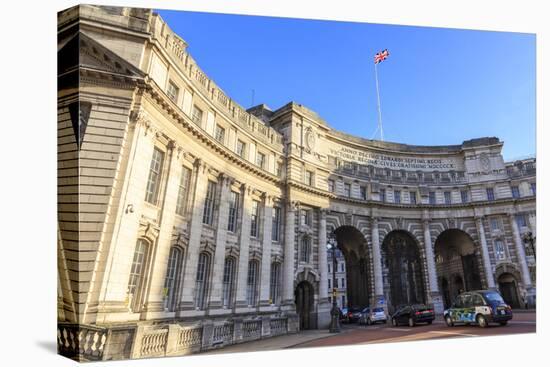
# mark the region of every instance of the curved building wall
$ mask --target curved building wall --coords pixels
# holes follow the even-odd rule
[[[132,325],[118,336],[123,342],[111,347],[112,355],[140,357],[139,346],[151,331],[144,320],[178,325],[190,335],[184,350],[189,352],[304,328],[328,327],[330,300],[327,243],[333,234],[346,262],[346,282],[349,300],[356,305],[380,305],[393,310],[397,283],[414,287],[415,291],[398,295],[400,301],[417,299],[433,305],[439,313],[457,288],[458,275],[464,287],[500,288],[502,282],[513,284],[516,298],[535,299],[534,258],[522,241],[525,231],[535,232],[535,159],[506,163],[501,156],[502,142],[495,138],[475,139],[451,146],[415,146],[362,139],[334,130],[313,111],[293,102],[273,111],[263,104],[247,110],[235,103],[205,74],[186,51],[187,45],[158,15],[143,9],[111,8],[83,5],[59,14],[60,54],[78,52],[78,71],[60,66],[59,128],[60,194],[59,213],[59,317],[62,324],[78,322],[101,327]],[[84,115],[86,129],[77,141],[73,133],[75,101],[90,108]],[[411,245],[410,257],[390,255]],[[401,279],[393,273],[401,266],[410,277]],[[185,353],[165,347],[163,353]],[[476,277],[465,277],[474,268]]]

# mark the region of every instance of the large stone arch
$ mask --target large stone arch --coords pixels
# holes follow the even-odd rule
[[[390,311],[402,304],[423,303],[427,302],[427,295],[425,258],[421,244],[411,232],[403,229],[395,229],[384,233],[381,249],[384,282],[384,293],[387,300]]]
[[[445,307],[449,307],[452,301],[457,295],[463,291],[474,290],[483,288],[480,262],[478,259],[479,255],[476,244],[470,235],[461,229],[453,228],[442,230],[434,240],[434,253],[439,285],[442,294]]]

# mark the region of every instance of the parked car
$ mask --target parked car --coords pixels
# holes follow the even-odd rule
[[[394,326],[398,326],[401,324],[405,324],[412,327],[419,323],[424,323],[431,324],[435,318],[435,313],[433,309],[423,304],[415,304],[411,305],[406,305],[399,308],[397,310],[391,317],[392,325]]]
[[[362,307],[353,306],[352,307],[348,307],[344,313],[344,317],[343,322],[349,323],[353,323],[358,321],[361,315]]]
[[[497,291],[489,290],[482,290],[478,291],[470,291],[462,293],[456,297],[450,308],[444,311],[444,318],[447,326],[452,326],[458,323],[467,324],[477,323],[481,327],[487,327],[489,323],[494,322],[502,325],[506,325],[508,321],[512,319],[513,315],[511,307],[505,303],[501,295]]]
[[[370,325],[378,322],[385,323],[387,322],[387,315],[382,307],[376,307],[372,309],[368,307],[361,310],[361,315],[359,319],[359,324],[363,324]]]

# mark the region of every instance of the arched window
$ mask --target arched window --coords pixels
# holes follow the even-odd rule
[[[259,266],[258,261],[254,260],[250,260],[248,266],[247,289],[247,302],[248,306],[255,306],[257,302],[258,297],[257,296],[257,283]]]
[[[149,250],[149,243],[143,239],[138,239],[135,249],[129,278],[127,291],[128,297],[128,304],[133,312],[139,311],[139,308],[142,302],[141,299],[143,295],[143,286],[145,274],[145,268]]]
[[[300,261],[308,263],[310,261],[311,247],[311,241],[309,237],[308,236],[304,236],[301,241],[300,256]]]
[[[195,289],[195,307],[201,310],[205,309],[207,302],[206,302],[208,290],[208,283],[210,268],[210,256],[205,252],[200,252],[199,259],[197,269]]]
[[[173,246],[170,251],[167,270],[164,287],[165,309],[169,311],[174,311],[176,306],[177,292],[179,281],[179,274],[181,274],[181,266],[183,262],[183,251],[180,247]]]
[[[270,285],[270,297],[271,303],[276,305],[280,304],[280,263],[274,262],[271,264]]]
[[[235,261],[233,257],[226,257],[224,265],[223,285],[222,292],[222,305],[225,309],[231,307],[233,297],[235,272]]]

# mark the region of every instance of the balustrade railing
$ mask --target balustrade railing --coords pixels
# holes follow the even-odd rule
[[[166,354],[166,349],[168,338],[168,327],[163,327],[161,328],[157,328],[146,330],[143,335],[140,352],[140,356],[145,357],[158,356]]]
[[[262,321],[260,320],[249,320],[243,322],[243,339],[248,340],[258,339],[261,337],[261,333]]]
[[[279,335],[287,333],[287,328],[288,322],[287,318],[275,318],[270,320],[270,332],[272,336]]]
[[[60,354],[73,359],[80,360],[97,361],[102,360],[104,350],[107,339],[107,330],[104,328],[89,326],[69,324],[58,324],[57,335],[57,343],[59,355]]]

